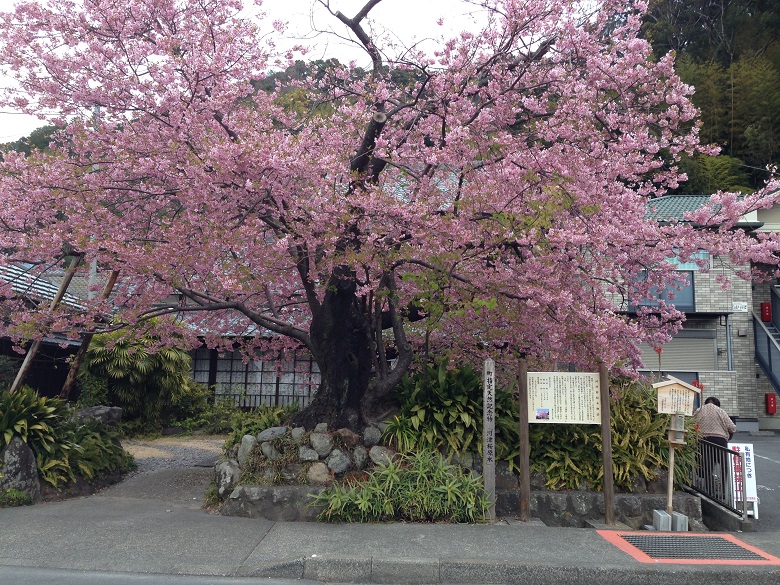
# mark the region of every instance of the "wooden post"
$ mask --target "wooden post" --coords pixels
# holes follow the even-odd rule
[[[86,356],[87,351],[94,335],[91,331],[84,334],[80,348],[71,363],[68,374],[59,395],[60,399],[67,399],[77,376],[79,370]],[[118,271],[113,270],[101,294],[102,299],[108,298],[114,286],[118,276]]]
[[[41,345],[41,340],[35,340],[31,345],[19,370],[10,388],[9,393],[14,394],[22,385],[32,365],[33,360],[38,352]],[[64,275],[57,292],[51,302],[49,308],[51,310],[55,309],[64,296],[71,281],[80,263],[80,256],[77,256],[72,259],[72,263]]]
[[[666,511],[671,516],[673,512],[673,488],[674,484],[675,444],[670,441],[669,448],[669,465],[667,495],[667,506]]]
[[[609,382],[609,374],[605,365],[600,362],[599,367],[601,405],[601,419],[602,453],[604,476],[604,493],[605,515],[605,523],[610,526],[615,524],[614,505],[614,484],[612,454],[611,431],[611,416]]]
[[[495,363],[491,358],[484,361],[484,385],[483,408],[483,472],[484,490],[491,503],[487,516],[490,522],[495,520],[495,402]]]
[[[530,508],[531,491],[530,486],[530,447],[528,413],[528,367],[526,358],[521,358],[519,365],[519,440],[520,476],[519,480],[520,500],[520,521],[527,522],[531,520]]]

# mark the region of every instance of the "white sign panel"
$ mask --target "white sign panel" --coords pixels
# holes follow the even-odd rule
[[[732,301],[732,313],[744,313],[748,312],[748,303],[743,301]]]
[[[732,443],[728,443],[728,448],[745,454],[745,485],[743,490],[742,482],[741,465],[741,458],[736,456],[730,456],[731,460],[732,482],[736,501],[741,501],[754,502],[758,502],[757,487],[755,469],[755,458],[752,444]]]
[[[600,378],[598,373],[548,373],[528,373],[528,423],[537,423],[601,424]]]

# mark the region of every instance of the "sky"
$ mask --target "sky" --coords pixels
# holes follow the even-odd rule
[[[466,3],[460,3],[453,0],[383,0],[371,12],[371,16],[405,43],[419,42],[432,37],[448,36],[465,29],[474,29],[472,13],[475,7]],[[311,59],[334,56],[345,62],[355,58],[359,64],[368,63],[365,53],[356,50],[354,46],[331,35],[312,33],[312,22],[321,30],[331,28],[340,32],[344,30],[342,25],[313,0],[264,0],[262,8],[268,15],[268,22],[278,19],[288,23],[287,35],[291,37],[290,42],[304,44],[313,47],[307,57]],[[47,123],[38,119],[0,106],[0,143],[14,141]],[[332,11],[338,10],[350,17],[354,16],[368,0],[329,0]],[[17,0],[0,0],[0,12],[10,11]],[[13,79],[0,74],[0,85],[7,86],[14,83]],[[443,17],[443,27],[437,24],[438,19]],[[122,2],[134,0],[116,0]]]

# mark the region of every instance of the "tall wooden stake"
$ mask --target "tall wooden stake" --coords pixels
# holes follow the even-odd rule
[[[675,444],[670,442],[669,447],[669,464],[667,494],[667,506],[666,511],[671,516],[673,512],[673,497],[675,454]]]
[[[484,490],[491,503],[487,516],[490,521],[495,521],[495,502],[496,498],[495,487],[495,363],[491,358],[484,361],[484,385],[483,408],[483,470]]]
[[[604,493],[605,515],[605,523],[610,526],[615,524],[614,503],[614,484],[612,454],[611,431],[611,414],[609,384],[609,375],[606,366],[600,362],[599,367],[601,405],[601,419],[602,453],[604,476]]]
[[[519,485],[520,493],[520,521],[527,522],[531,520],[530,504],[531,497],[530,480],[530,447],[528,413],[528,366],[526,358],[521,358],[519,365],[519,413],[520,471]]]
[[[34,359],[41,346],[41,340],[35,340],[31,345],[19,370],[9,390],[10,394],[14,394],[22,385],[32,365]],[[71,265],[67,270],[63,277],[58,290],[51,302],[49,308],[51,310],[55,309],[64,296],[80,262],[80,257],[74,257]]]

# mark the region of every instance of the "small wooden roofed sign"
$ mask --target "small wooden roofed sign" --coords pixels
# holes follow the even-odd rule
[[[651,385],[657,390],[657,409],[660,414],[676,414],[681,413],[689,416],[693,415],[695,398],[700,394],[700,389],[692,385],[671,376],[667,376],[667,379]]]

